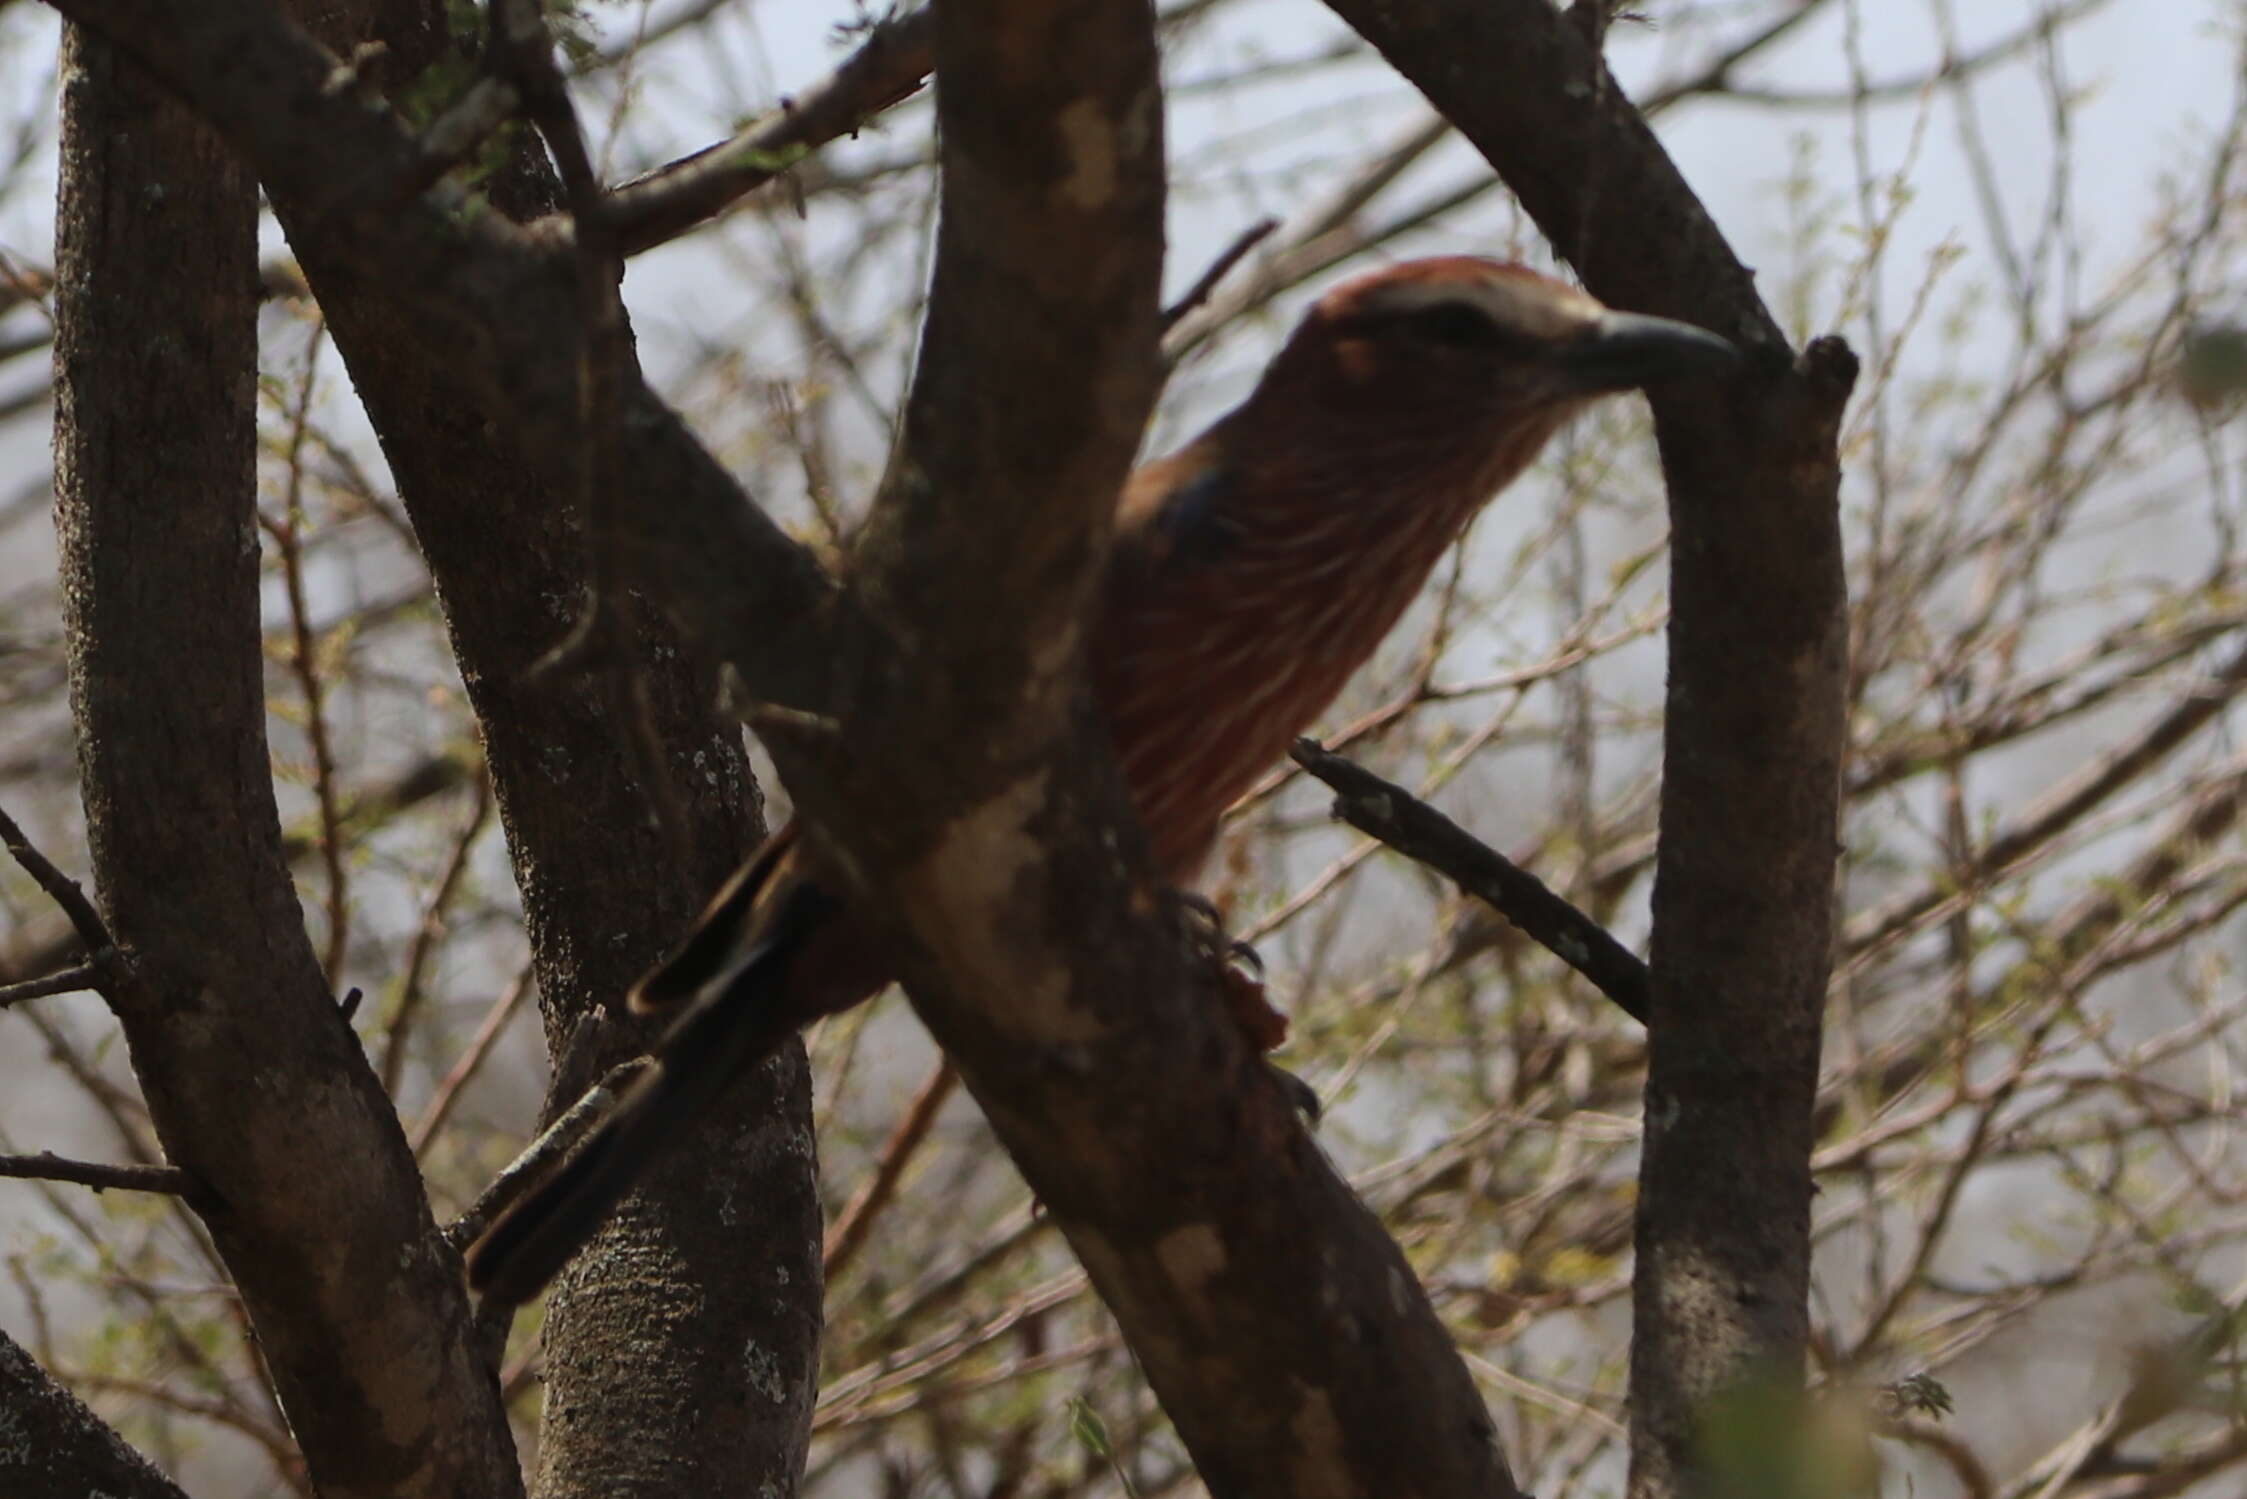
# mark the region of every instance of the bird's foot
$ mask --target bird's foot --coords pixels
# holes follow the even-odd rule
[[[1323,1104],[1317,1090],[1300,1076],[1266,1059],[1265,1065],[1297,1113],[1302,1115],[1307,1125],[1314,1128],[1320,1123],[1323,1115]]]
[[[1174,889],[1172,893],[1185,919],[1190,939],[1215,970],[1219,991],[1228,1014],[1296,1111],[1316,1126],[1323,1110],[1317,1092],[1300,1077],[1270,1061],[1267,1054],[1285,1043],[1289,1033],[1289,1019],[1269,1002],[1263,978],[1264,963],[1252,944],[1231,937],[1214,902],[1196,892]]]
[[[1244,1035],[1259,1053],[1269,1053],[1287,1042],[1290,1026],[1288,1018],[1270,1003],[1263,980],[1240,963],[1229,957],[1218,974],[1221,991],[1228,1011]]]
[[[1252,944],[1231,937],[1215,904],[1199,893],[1181,890],[1172,892],[1186,918],[1190,938],[1214,968],[1226,1008],[1245,1037],[1260,1054],[1275,1050],[1287,1040],[1289,1019],[1270,1004],[1263,979],[1264,963]]]

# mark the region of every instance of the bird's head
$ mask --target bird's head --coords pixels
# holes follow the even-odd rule
[[[1712,333],[1672,320],[1611,311],[1588,294],[1516,264],[1455,255],[1401,263],[1347,281],[1319,299],[1269,368],[1244,412],[1282,413],[1303,427],[1305,444],[1392,464],[1439,463],[1448,471],[1464,465],[1492,487],[1506,483],[1568,417],[1600,395],[1729,368],[1740,356],[1731,344]]]

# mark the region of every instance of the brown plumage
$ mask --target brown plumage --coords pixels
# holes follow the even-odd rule
[[[1585,294],[1521,267],[1469,256],[1409,262],[1346,282],[1316,303],[1243,404],[1177,453],[1134,472],[1118,502],[1114,543],[1090,639],[1089,671],[1158,869],[1174,883],[1191,879],[1213,844],[1222,813],[1286,752],[1379,644],[1472,516],[1531,462],[1554,431],[1582,406],[1608,392],[1721,368],[1737,357],[1725,341],[1682,324],[1609,312]],[[505,1300],[532,1296],[591,1235],[656,1146],[746,1066],[773,1052],[798,1025],[865,1000],[890,978],[876,946],[859,936],[844,904],[819,886],[792,825],[779,831],[715,898],[694,931],[631,995],[636,1011],[680,1011],[652,1066],[574,1156],[496,1223],[469,1253],[471,1282]]]

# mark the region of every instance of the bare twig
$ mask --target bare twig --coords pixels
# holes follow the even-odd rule
[[[1290,753],[1298,765],[1336,791],[1335,815],[1381,842],[1440,873],[1490,905],[1521,930],[1579,972],[1632,1017],[1644,1023],[1648,1014],[1649,975],[1646,965],[1595,922],[1542,883],[1412,794],[1308,739],[1300,739]]]
[[[1211,264],[1190,288],[1162,314],[1162,327],[1166,332],[1192,311],[1204,303],[1227,274],[1249,253],[1280,226],[1278,219],[1264,218],[1241,233]]]
[[[474,846],[487,821],[492,806],[488,782],[478,780],[476,800],[467,825],[456,838],[453,849],[431,895],[410,950],[395,1009],[383,1045],[378,1072],[385,1090],[394,1094],[403,1072],[406,1047],[426,989],[426,977],[430,960],[446,929],[447,913],[454,900]]]
[[[283,457],[287,467],[286,491],[279,520],[260,515],[261,525],[275,541],[288,601],[292,640],[291,666],[304,701],[305,730],[313,761],[313,779],[320,819],[320,848],[326,879],[327,938],[322,967],[331,986],[341,980],[349,939],[349,894],[336,761],[327,727],[326,688],[306,590],[303,560],[306,520],[303,498],[305,473],[304,448],[310,427],[320,356],[326,337],[325,319],[315,316],[305,352],[305,367],[289,413],[290,431]]]
[[[2053,787],[2010,826],[1979,848],[1969,872],[1977,885],[1994,880],[2072,828],[2119,791],[2137,784],[2151,769],[2218,716],[2247,686],[2247,647],[2242,647],[2207,680],[2186,691],[2169,709],[2145,725],[2136,738],[2081,766],[2074,774]],[[1874,948],[1915,927],[1918,923],[1967,899],[1954,878],[1908,892],[1857,916],[1845,930],[1845,944],[1852,949]]]
[[[955,1090],[959,1079],[956,1069],[941,1059],[917,1092],[883,1148],[871,1172],[842,1211],[826,1239],[823,1258],[825,1280],[831,1284],[845,1271],[865,1242],[877,1217],[892,1198],[906,1169],[923,1144],[941,1108]]]
[[[43,977],[0,986],[0,1009],[5,1009],[18,1003],[46,996],[98,988],[103,976],[101,966],[94,964],[72,966]]]
[[[89,1187],[97,1191],[112,1189],[147,1192],[193,1199],[203,1194],[200,1184],[186,1171],[170,1166],[121,1165],[74,1160],[43,1151],[33,1155],[0,1154],[0,1177],[65,1182]]]
[[[812,150],[848,132],[917,91],[933,66],[935,29],[931,10],[926,7],[874,27],[860,47],[827,79],[731,139],[676,161],[608,193],[601,213],[623,255],[636,254],[679,236],[780,175]]]
[[[18,863],[67,916],[89,953],[97,956],[113,949],[114,943],[102,918],[77,884],[58,869],[30,843],[17,823],[4,812],[0,810],[0,840]]]
[[[444,1078],[422,1116],[409,1133],[409,1145],[417,1155],[424,1151],[450,1114],[461,1093],[483,1065],[508,1024],[533,990],[531,965],[525,963],[491,1007],[468,1046]]]

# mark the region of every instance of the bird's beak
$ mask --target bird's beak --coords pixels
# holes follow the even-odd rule
[[[1721,374],[1739,364],[1740,351],[1726,339],[1680,321],[1608,310],[1583,333],[1558,350],[1557,360],[1569,379],[1586,392],[1622,390],[1679,378]]]

